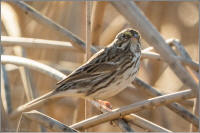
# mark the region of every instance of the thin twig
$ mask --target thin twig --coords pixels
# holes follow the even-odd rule
[[[167,44],[174,45],[180,54],[180,58],[181,57],[188,60],[192,62],[192,59],[183,46],[179,40],[175,39],[170,39],[166,42],[169,43]],[[196,72],[192,71],[194,75],[198,78],[198,74]]]
[[[69,37],[70,40],[74,42],[75,46],[76,47],[82,50],[83,51],[85,50],[86,46],[84,42],[77,36],[62,26],[57,23],[53,21],[49,18],[43,15],[38,11],[29,5],[22,1],[16,1],[15,3],[30,15],[31,15],[31,17],[39,19],[39,22],[44,22],[42,23],[46,24],[51,27],[57,31],[59,31],[68,37]],[[94,53],[98,51],[95,47],[91,47],[91,51]]]
[[[58,41],[52,40],[48,40],[33,38],[16,37],[6,36],[1,36],[1,45],[5,47],[10,46],[17,46],[15,45],[19,46],[35,48],[51,48],[61,50],[78,51],[76,48],[74,48],[70,42]]]
[[[133,27],[135,27],[135,24],[138,24],[137,27],[142,35],[143,38],[151,45],[152,45],[169,65],[173,71],[174,71],[177,76],[182,82],[184,84],[190,88],[192,89],[194,94],[197,94],[198,86],[194,81],[190,74],[187,71],[180,63],[173,54],[173,52],[169,45],[168,45],[160,34],[147,18],[147,16],[146,18],[140,9],[139,9],[133,1],[122,1],[114,2],[114,1],[110,3],[128,20]]]
[[[12,104],[11,100],[10,87],[8,79],[7,71],[6,73],[5,67],[3,64],[1,67],[1,78],[2,88],[1,93],[2,93],[1,95],[2,101],[4,108],[4,109],[6,113],[6,114],[10,114],[12,111]]]
[[[65,77],[67,76],[62,73],[44,64],[42,64],[36,61],[29,59],[21,57],[14,56],[8,55],[1,55],[1,60],[3,64],[13,64],[21,66],[25,66],[29,68],[33,69],[37,71],[39,71],[48,75],[53,78],[58,79],[56,80],[61,80],[65,78],[67,78]]]
[[[172,103],[168,105],[165,105],[171,110],[176,113],[184,119],[192,123],[193,125],[198,126],[198,118],[194,115],[188,111],[182,106],[176,103]],[[155,96],[160,96],[163,94],[159,92],[159,91],[148,84],[136,77],[134,81],[132,82],[134,86],[137,86],[135,87],[145,90],[143,91],[154,97]],[[191,94],[191,98],[195,96],[194,95],[192,96]]]
[[[84,61],[86,62],[91,56],[92,55],[90,51],[91,43],[92,36],[91,33],[91,13],[92,5],[90,4],[93,4],[89,1],[87,1],[85,2],[86,8],[85,6],[86,22],[86,50],[85,57]],[[84,114],[85,113],[84,116],[85,116],[84,119],[88,118],[92,116],[92,107],[90,103],[86,100],[85,99],[81,99],[79,100],[84,100],[84,107],[82,108],[79,107],[78,113],[79,111],[79,116],[82,115],[83,115],[82,111],[83,109],[85,110]],[[86,130],[85,129],[85,133],[87,131],[87,132],[92,130]],[[80,104],[79,106],[81,106]]]
[[[30,131],[32,124],[31,126],[32,122],[33,121],[29,121],[31,120],[26,117],[25,118],[23,114],[24,114],[23,112],[20,118],[17,126],[17,130],[15,131],[20,132],[26,132]]]
[[[189,67],[197,72],[199,71],[198,65],[199,64],[191,60],[183,58],[184,57],[179,56],[175,56],[176,59],[185,65],[188,65]],[[158,53],[152,52],[142,52],[142,58],[146,58],[158,60],[163,60],[164,62],[164,60]]]
[[[28,112],[26,112],[22,113],[21,119],[18,125],[18,132],[19,130],[23,130],[25,129],[21,128],[22,124],[25,124],[24,121],[27,122],[31,121],[29,120],[36,121],[38,123],[39,123],[45,127],[46,127],[54,131],[61,132],[59,131],[64,132],[78,132],[78,131],[74,129],[69,127],[70,126],[67,126],[60,122],[42,113],[35,110]]]
[[[194,61],[190,58],[185,58],[181,56],[175,56],[175,58],[185,65],[188,65],[189,67],[197,72],[199,71],[199,64]],[[159,60],[165,60],[157,53],[149,51],[152,50],[152,47],[148,47],[150,48],[147,48],[143,50],[142,51],[142,58],[147,58]],[[178,48],[183,50],[180,50],[184,52],[183,54],[188,57],[189,55],[188,53],[187,55],[186,49],[185,51],[184,48],[184,47],[179,46],[181,45],[179,41],[176,39],[169,39],[165,41],[167,42],[166,43],[169,45],[179,45],[177,46],[182,48]],[[149,49],[151,50],[148,50]]]
[[[112,110],[112,112],[109,112],[96,116],[90,118],[72,125],[70,127],[77,129],[81,128],[82,129],[92,127],[99,124],[109,121],[114,120],[118,118],[120,118],[126,115],[130,114],[134,112],[138,112],[138,111],[150,108],[154,108],[158,106],[165,105],[175,101],[178,101],[183,100],[187,98],[190,98],[191,96],[192,91],[190,90],[186,90],[182,91],[157,97],[146,100],[132,104],[122,107],[121,108]]]
[[[86,2],[86,62],[91,56],[90,48],[92,44],[91,43],[92,38],[91,29],[91,10],[92,6],[90,1]]]
[[[2,95],[1,93],[2,103],[4,104],[2,104],[4,107],[5,112],[8,114],[10,114],[12,111],[12,104],[11,97],[10,88],[8,76],[6,70],[5,65],[1,65],[1,81],[2,85],[1,83],[2,87],[1,85],[2,89],[1,91]],[[3,54],[4,52],[2,46],[0,46],[0,53]]]

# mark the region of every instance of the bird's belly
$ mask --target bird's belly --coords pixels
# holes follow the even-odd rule
[[[103,100],[118,94],[118,93],[122,91],[129,85],[130,85],[133,80],[134,80],[135,76],[135,75],[137,71],[133,71],[132,67],[131,69],[129,69],[125,72],[124,73],[120,78],[112,83],[113,84],[109,86],[100,90],[97,92],[90,95],[90,97],[92,97],[96,99],[100,99]]]

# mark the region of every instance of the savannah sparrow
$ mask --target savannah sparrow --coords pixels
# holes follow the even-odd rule
[[[140,36],[138,32],[134,30],[129,28],[124,30],[118,34],[112,43],[103,49],[98,52],[93,56],[84,64],[75,70],[63,80],[57,83],[58,87],[54,90],[26,104],[27,105],[31,105],[36,104],[41,101],[44,100],[55,97],[68,96],[73,96],[96,100],[102,100],[114,96],[128,86],[134,79],[139,69],[140,59],[141,55],[141,51]]]

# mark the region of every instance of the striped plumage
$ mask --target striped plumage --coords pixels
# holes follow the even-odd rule
[[[63,91],[73,90],[72,93],[75,93],[80,96],[95,99],[105,99],[114,95],[118,93],[126,87],[134,78],[139,68],[139,62],[141,54],[140,42],[139,39],[140,39],[139,34],[135,31],[131,29],[126,29],[118,34],[115,40],[108,46],[104,49],[95,54],[90,60],[81,66],[72,73],[64,80],[58,83],[59,87],[55,90],[58,92]]]
[[[71,73],[67,78],[57,83],[58,87],[54,90],[49,93],[38,98],[27,104],[27,105],[36,104],[36,103],[51,97],[70,96],[75,96],[82,97],[88,99],[105,99],[115,95],[124,89],[133,81],[137,72],[139,68],[141,52],[140,35],[135,30],[131,29],[125,29],[117,35],[114,41],[104,49],[101,50],[92,57],[84,64]]]

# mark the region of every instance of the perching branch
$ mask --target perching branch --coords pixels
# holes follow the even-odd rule
[[[114,122],[118,125],[119,123],[119,126],[123,127],[127,127],[127,123],[126,125],[127,122],[131,123],[135,125],[137,125],[141,127],[146,130],[154,132],[173,132],[160,126],[145,119],[141,117],[134,114],[129,114],[131,115],[126,115],[125,117],[117,119],[117,120],[114,120]],[[108,112],[112,112],[112,110],[110,109],[105,108],[107,107],[102,108],[96,101],[91,101],[92,104],[96,107],[101,110],[101,112],[105,113]],[[119,119],[120,119],[122,120],[119,121]]]
[[[132,104],[122,107],[121,108],[112,110],[112,112],[109,112],[96,116],[90,118],[77,123],[70,126],[71,127],[76,129],[83,128],[87,128],[92,127],[99,124],[109,121],[114,120],[118,118],[120,118],[126,115],[146,109],[168,104],[174,102],[174,101],[178,101],[186,99],[191,97],[192,90],[185,90],[183,91],[182,91],[157,97],[146,100]]]
[[[113,121],[116,125],[122,129],[122,131],[127,132],[134,132],[132,128],[130,127],[128,123],[125,119],[120,118],[118,119],[117,119]],[[107,112],[112,112],[112,110],[104,106],[103,108],[98,102],[94,101],[91,100],[90,103],[92,104],[98,109],[102,112],[104,113]]]
[[[69,42],[60,41],[48,40],[33,38],[14,37],[8,36],[1,36],[1,45],[5,47],[8,46],[20,46],[34,48],[49,48],[61,50],[78,51],[77,49],[73,47],[71,43]]]

